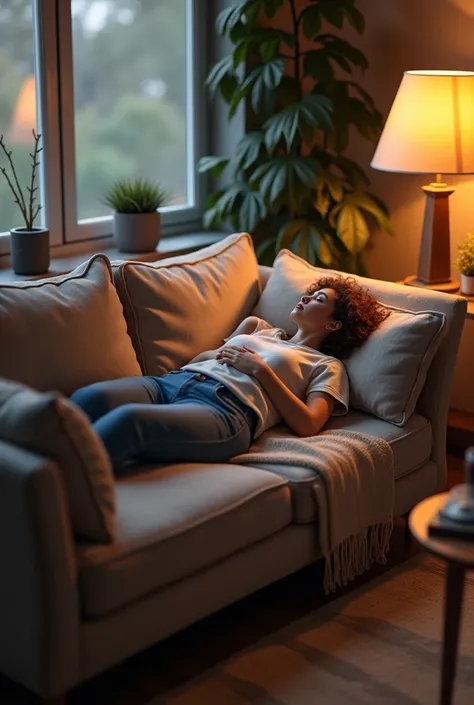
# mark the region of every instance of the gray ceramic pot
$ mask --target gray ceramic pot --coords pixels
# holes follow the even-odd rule
[[[132,253],[155,251],[160,239],[161,231],[161,221],[159,211],[151,213],[145,213],[129,214],[114,212],[114,236],[117,247],[120,251]]]
[[[10,233],[11,253],[11,258],[13,270],[16,274],[29,275],[43,274],[48,272],[50,263],[49,234],[49,229],[35,228],[29,231],[21,227],[11,229]]]

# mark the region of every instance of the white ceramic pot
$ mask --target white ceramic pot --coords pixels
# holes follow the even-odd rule
[[[161,231],[161,224],[160,213],[157,211],[152,213],[148,213],[126,214],[114,212],[114,237],[119,250],[123,252],[135,253],[155,251],[160,239]]]
[[[474,296],[474,276],[467,276],[461,273],[461,293],[470,296]]]

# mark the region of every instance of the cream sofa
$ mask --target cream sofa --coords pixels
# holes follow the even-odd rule
[[[318,478],[299,467],[255,467],[195,464],[135,468],[124,477],[116,479],[117,533],[111,543],[95,543],[76,539],[60,468],[52,460],[10,442],[0,440],[0,552],[2,568],[0,583],[0,671],[46,699],[63,696],[70,688],[198,620],[319,558],[316,527],[317,515],[310,488]],[[431,310],[444,313],[444,334],[431,363],[413,415],[401,426],[354,409],[345,417],[331,421],[329,425],[362,431],[386,439],[393,449],[395,465],[395,515],[407,513],[419,500],[444,489],[446,477],[445,437],[450,385],[467,303],[460,298],[368,279],[364,281],[383,303],[411,311]],[[81,339],[71,332],[77,312],[70,304],[85,299],[75,287],[85,270],[70,282],[69,316],[54,315],[55,334],[42,326],[29,348],[25,343],[36,321],[35,302],[46,293],[53,299],[61,294],[62,280],[48,288],[46,284],[0,286],[0,324],[3,328],[0,374],[43,389],[56,388],[71,393],[61,376],[80,372]],[[43,349],[53,335],[68,349],[55,364],[41,368]],[[115,265],[116,283],[123,307],[131,286]],[[170,295],[172,263],[159,263],[160,274],[168,282],[161,292]],[[158,271],[154,264],[137,272],[137,288]],[[100,328],[83,335],[98,338],[96,353],[107,364]],[[214,287],[217,273],[212,270],[213,290],[203,292],[208,301],[225,289],[225,281]],[[16,326],[11,307],[24,306],[24,326]],[[273,270],[258,266],[261,288],[265,287]],[[251,311],[256,301],[244,295],[240,318]],[[201,257],[200,266],[212,265],[215,249]],[[107,320],[113,326],[123,314],[116,308]],[[200,330],[213,328],[212,315],[200,323]],[[187,306],[184,288],[176,301]],[[143,370],[144,350],[136,351]],[[49,380],[38,385],[37,371]],[[242,283],[244,268],[237,266],[237,275]],[[20,375],[13,367],[21,357]],[[44,299],[41,310],[53,304]],[[180,286],[192,286],[185,277]],[[125,359],[123,350],[114,362]],[[73,374],[72,387],[80,381]],[[17,350],[15,335],[22,344]]]

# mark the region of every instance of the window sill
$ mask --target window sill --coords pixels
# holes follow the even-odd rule
[[[49,278],[69,272],[97,253],[103,253],[111,260],[157,261],[163,259],[192,252],[221,240],[228,233],[216,232],[200,232],[174,236],[164,237],[160,242],[155,252],[147,253],[128,253],[121,252],[114,246],[111,238],[104,239],[99,242],[90,241],[86,244],[68,248],[52,248],[50,269],[47,273],[33,276],[15,274],[10,266],[10,258],[5,256],[5,266],[0,265],[0,283]],[[61,250],[55,255],[55,249]]]

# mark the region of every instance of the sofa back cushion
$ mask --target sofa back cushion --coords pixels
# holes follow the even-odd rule
[[[180,367],[202,351],[220,346],[224,340],[251,311],[257,302],[260,292],[258,265],[250,235],[243,233],[230,236],[219,242],[196,252],[152,263],[136,262],[112,263],[117,290],[122,302],[130,336],[133,342],[143,373],[147,375],[160,375]]]
[[[142,374],[127,330],[121,304],[115,289],[109,260],[103,255],[97,255],[70,273],[42,280],[7,283],[0,283],[0,328],[2,339],[0,350],[0,376],[19,381],[41,391],[56,390],[68,395],[78,388],[97,381]]]
[[[354,352],[349,359],[344,361],[350,381],[350,403],[352,407],[372,414],[386,421],[402,426],[412,415],[425,382],[428,370],[444,334],[446,319],[443,313],[436,311],[411,311],[386,305],[391,314],[359,349]],[[289,315],[308,285],[320,277],[340,273],[332,270],[316,268],[287,250],[282,250],[275,260],[272,273],[253,314],[292,334],[296,331],[296,325]]]
[[[103,543],[108,543],[113,539],[115,531],[115,515],[116,505],[114,476],[109,458],[101,440],[95,432],[89,420],[81,409],[57,392],[40,393],[22,384],[8,380],[0,379],[0,438],[54,460],[60,469],[69,506],[73,530],[78,539]]]

